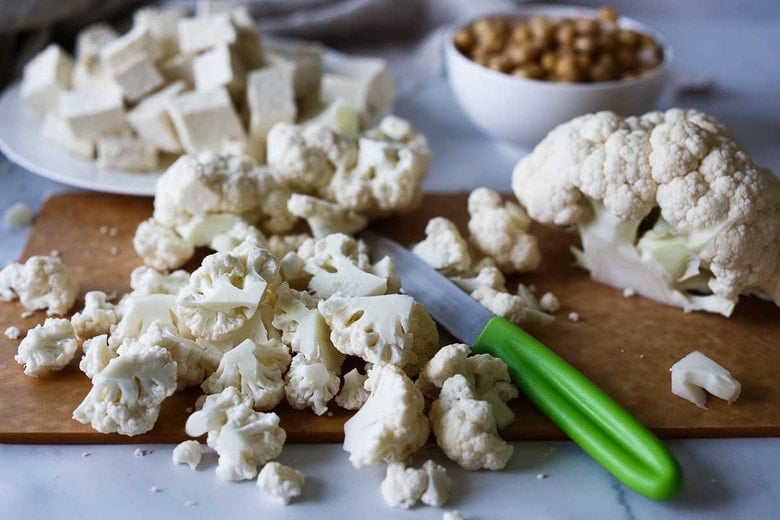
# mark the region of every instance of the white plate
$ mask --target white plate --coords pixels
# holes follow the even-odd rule
[[[41,141],[38,131],[42,120],[33,114],[24,104],[21,98],[20,83],[16,82],[5,89],[0,100],[0,149],[9,159],[35,174],[69,185],[92,190],[121,194],[150,196],[154,195],[154,187],[157,179],[163,172],[132,172],[99,168],[96,162],[75,157],[54,145]]]

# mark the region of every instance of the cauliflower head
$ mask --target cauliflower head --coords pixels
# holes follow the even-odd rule
[[[513,190],[532,218],[543,223],[578,227],[583,249],[575,253],[579,264],[588,270],[594,280],[617,287],[633,289],[637,294],[690,311],[700,310],[729,316],[742,293],[758,293],[780,304],[778,257],[780,249],[780,182],[767,170],[756,165],[747,153],[736,143],[725,126],[711,116],[693,110],[675,109],[624,118],[608,111],[582,116],[555,128],[534,150],[517,164],[513,174]]]
[[[38,376],[47,374],[53,371],[59,371],[66,367],[74,357],[78,347],[76,336],[72,324],[65,318],[47,318],[43,324],[37,325],[27,333],[24,339],[20,342],[17,353],[14,358],[18,363],[24,366],[24,374],[30,376]]]
[[[65,315],[74,304],[78,291],[78,285],[71,271],[58,257],[50,256],[32,256],[24,264],[16,263],[9,264],[0,271],[0,301],[12,301],[18,298],[23,306],[30,310],[47,309],[47,315]]]

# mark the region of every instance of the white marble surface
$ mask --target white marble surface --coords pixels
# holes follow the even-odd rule
[[[441,510],[422,506],[409,512],[385,508],[378,491],[382,470],[375,468],[357,472],[351,468],[340,445],[288,445],[280,459],[304,471],[309,477],[302,501],[285,509],[269,502],[251,483],[229,484],[215,480],[213,469],[216,460],[210,456],[196,472],[170,464],[171,445],[143,446],[153,451],[145,457],[133,456],[136,445],[83,446],[0,445],[0,518],[182,518],[287,518],[292,517],[351,518],[369,514],[371,518],[441,518]],[[467,518],[582,519],[694,519],[777,518],[780,503],[780,438],[754,439],[677,440],[668,443],[686,471],[687,485],[681,496],[670,503],[655,503],[626,490],[570,442],[516,442],[515,455],[506,471],[469,473],[447,464],[456,483],[455,495],[447,509],[459,509]],[[663,107],[679,104],[700,108],[721,117],[760,163],[780,172],[780,150],[775,146],[780,132],[780,99],[775,91],[780,77],[778,18],[749,19],[728,15],[697,20],[644,16],[644,20],[661,30],[676,49],[676,69],[715,78],[719,89],[707,98],[676,100],[666,97]],[[436,156],[426,188],[430,190],[465,190],[480,184],[507,191],[512,165],[525,152],[481,137],[459,112],[443,78],[400,99],[396,112],[413,120],[429,137]],[[0,157],[0,212],[19,199],[38,209],[46,195],[69,188],[26,174]],[[17,258],[28,231],[0,228],[0,265]]]

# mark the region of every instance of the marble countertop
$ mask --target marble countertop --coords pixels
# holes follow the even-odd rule
[[[207,457],[197,471],[171,465],[171,445],[140,446],[150,452],[145,456],[133,455],[138,444],[90,446],[0,445],[0,518],[84,518],[104,516],[115,518],[286,518],[293,517],[350,518],[368,514],[373,518],[441,518],[442,510],[423,506],[410,511],[388,509],[378,493],[384,469],[352,470],[340,445],[287,445],[280,460],[306,472],[308,479],[302,500],[287,509],[269,502],[251,481],[237,484],[219,482],[214,475],[215,458]],[[514,457],[505,471],[468,473],[445,461],[456,484],[453,498],[444,510],[459,509],[466,518],[481,518],[720,519],[776,517],[780,505],[780,438],[748,439],[675,440],[667,443],[686,471],[686,487],[680,497],[669,503],[654,503],[626,489],[570,442],[516,442]],[[775,89],[780,80],[780,61],[773,55],[780,46],[777,18],[710,17],[701,21],[647,15],[644,20],[665,35],[676,51],[674,68],[692,75],[706,75],[714,80],[717,88],[706,97],[676,99],[667,95],[660,106],[685,105],[708,111],[726,122],[759,163],[780,172],[780,149],[775,145],[780,133],[780,99]],[[486,139],[467,121],[457,107],[444,78],[438,78],[399,99],[395,112],[414,121],[428,136],[436,156],[425,188],[432,191],[461,191],[481,185],[508,191],[512,165],[527,151]],[[71,189],[32,175],[0,158],[0,212],[20,199],[36,209],[49,194]],[[0,266],[17,259],[29,230],[0,228]]]

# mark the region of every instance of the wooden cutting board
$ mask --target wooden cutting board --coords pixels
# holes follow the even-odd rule
[[[518,278],[537,287],[537,294],[551,290],[563,304],[553,325],[528,330],[584,373],[657,434],[667,438],[692,437],[780,436],[780,311],[775,305],[752,298],[743,299],[731,319],[700,313],[689,314],[639,298],[624,298],[620,291],[591,282],[585,272],[573,266],[569,247],[576,239],[559,231],[540,227],[535,230],[543,249],[544,261],[540,271]],[[57,250],[81,283],[81,295],[88,290],[129,291],[129,272],[141,263],[132,248],[132,236],[138,223],[152,214],[151,199],[92,194],[63,194],[50,199],[39,214],[22,258]],[[27,378],[13,358],[19,343],[0,335],[0,442],[28,443],[76,443],[177,442],[185,439],[183,425],[190,408],[199,394],[194,388],[166,399],[155,430],[138,437],[101,434],[71,419],[71,413],[90,389],[89,380],[77,369],[77,359],[63,371],[46,378]],[[699,350],[728,368],[743,385],[742,396],[733,406],[711,397],[709,411],[702,410],[670,393],[669,366],[692,350]],[[416,213],[375,223],[373,228],[406,244],[421,240],[426,221],[436,215],[447,216],[465,231],[467,219],[464,194],[428,194]],[[333,404],[330,417],[280,407],[281,420],[291,442],[337,442],[343,439],[342,424],[351,415]],[[559,439],[564,436],[523,397],[513,403],[518,419],[502,434],[508,439]],[[0,331],[13,324],[24,331],[43,321],[43,311],[23,320],[20,315],[24,310],[17,302],[0,304]],[[566,319],[570,311],[577,311],[582,318],[577,324]],[[101,225],[116,229],[115,235],[100,232]]]

